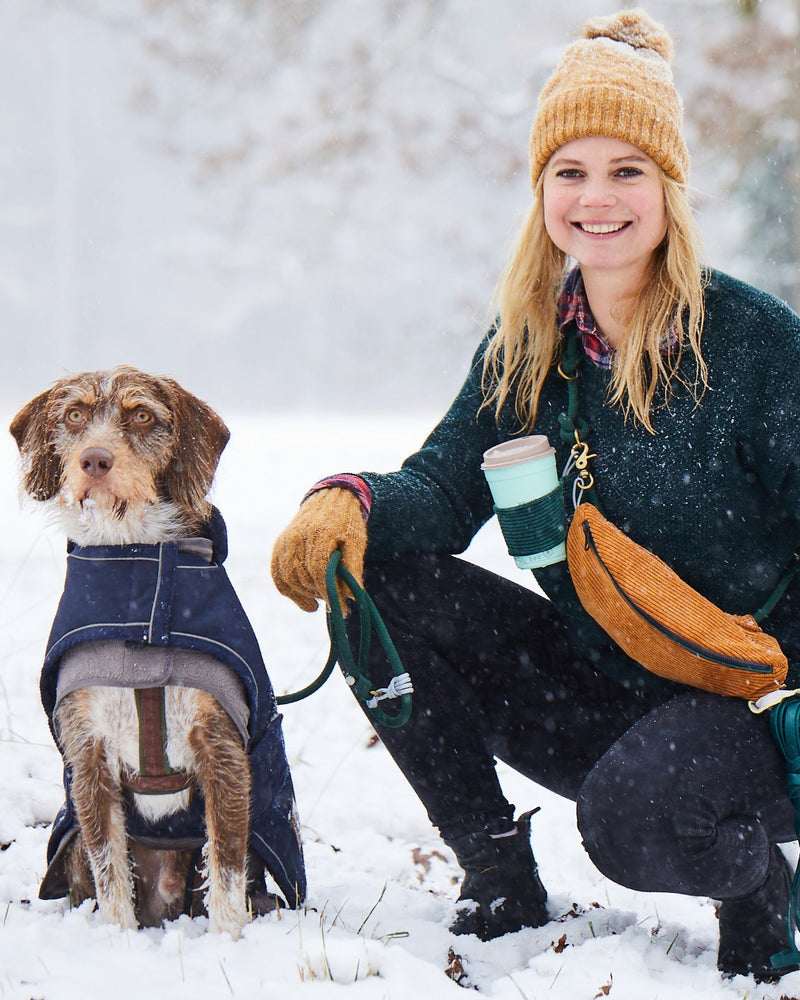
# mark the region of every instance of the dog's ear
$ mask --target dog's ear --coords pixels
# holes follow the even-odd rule
[[[185,390],[174,380],[164,380],[170,397],[170,407],[172,411],[175,445],[173,455],[163,475],[163,482],[168,495],[173,501],[187,509],[197,511],[204,509],[220,457],[230,437],[230,433],[224,422],[212,408]]]
[[[23,488],[35,500],[43,501],[52,498],[58,491],[62,473],[60,461],[56,454],[52,438],[53,424],[50,404],[54,390],[51,388],[33,399],[22,408],[13,419],[9,429],[16,442],[23,461]]]

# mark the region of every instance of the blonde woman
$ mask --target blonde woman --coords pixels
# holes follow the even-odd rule
[[[558,418],[567,410],[568,388],[558,369],[567,339],[578,339],[580,415],[589,427],[596,487],[607,518],[666,562],[688,583],[727,612],[744,614],[761,607],[792,557],[800,530],[800,319],[772,297],[701,265],[699,240],[686,198],[689,157],[682,133],[682,106],[670,76],[671,38],[640,9],[587,23],[583,38],[569,46],[540,97],[531,134],[532,206],[497,291],[498,322],[480,345],[460,394],[421,448],[394,473],[332,476],[315,484],[275,547],[272,573],[279,589],[307,611],[325,597],[324,570],[335,548],[378,605],[405,663],[414,664],[414,713],[402,729],[379,729],[381,737],[465,871],[452,931],[488,939],[559,916],[550,912],[529,842],[531,812],[516,818],[497,781],[495,758],[577,804],[577,822],[589,856],[606,877],[637,890],[683,893],[720,899],[718,964],[722,973],[774,977],[770,956],[784,948],[789,871],[777,844],[794,839],[793,814],[785,793],[783,765],[764,718],[751,715],[745,702],[684,687],[647,672],[624,653],[582,609],[564,561],[534,571],[545,598],[456,558],[493,512],[480,461],[486,449],[525,433],[547,434],[562,469],[571,451]],[[791,587],[769,617],[768,629],[790,660],[789,687],[800,683],[800,592]]]

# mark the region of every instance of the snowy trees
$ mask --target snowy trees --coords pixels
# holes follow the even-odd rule
[[[13,378],[30,373],[22,395],[40,386],[44,357],[52,374],[124,361],[180,375],[200,393],[246,406],[317,405],[333,392],[379,406],[442,405],[457,386],[486,319],[491,293],[529,196],[527,144],[537,94],[564,46],[585,19],[623,5],[623,0],[577,0],[565,6],[541,0],[177,0],[39,0],[8,0],[0,16],[0,50],[11,129],[6,154],[18,169],[0,195],[1,305],[16,335]],[[647,9],[676,36],[675,76],[684,101],[701,220],[711,262],[800,304],[798,33],[800,0],[646,0]],[[303,380],[286,377],[302,360]],[[40,66],[27,54],[44,53]]]
[[[686,95],[687,109],[697,133],[697,144],[706,146],[705,158],[716,163],[715,175],[722,189],[714,193],[729,200],[740,216],[739,243],[733,265],[741,275],[787,299],[797,310],[800,306],[800,0],[763,0],[759,3],[738,0],[739,12],[722,18],[718,8],[708,13],[708,5],[697,4],[703,27],[692,58],[694,65],[690,78],[691,92]]]

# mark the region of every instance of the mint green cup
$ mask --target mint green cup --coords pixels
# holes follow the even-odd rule
[[[566,556],[566,519],[555,459],[555,450],[544,435],[533,435],[502,443],[486,451],[481,465],[493,498],[496,512],[506,541],[517,566],[522,569],[532,569],[565,560]]]

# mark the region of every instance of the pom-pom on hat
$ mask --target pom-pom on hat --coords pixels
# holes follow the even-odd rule
[[[674,85],[671,67],[673,43],[665,28],[652,20],[642,8],[634,8],[607,17],[590,20],[584,25],[582,38],[568,46],[554,72],[543,88],[532,127],[530,145],[531,176],[534,187],[551,155],[567,141],[588,136],[607,136],[630,142],[646,153],[671,177],[680,183],[688,181],[689,154],[682,132],[683,105]]]

